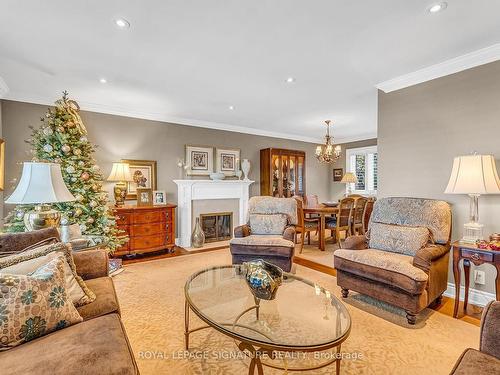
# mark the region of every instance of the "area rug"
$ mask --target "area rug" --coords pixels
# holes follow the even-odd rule
[[[220,353],[238,352],[233,341],[212,329],[195,332],[190,338],[190,352],[184,352],[184,283],[191,274],[203,268],[218,265],[230,264],[231,260],[228,249],[127,265],[122,273],[113,278],[121,306],[123,321],[142,375],[156,374],[247,374],[249,362]],[[468,347],[478,348],[479,328],[463,321],[457,320],[427,308],[420,316],[416,326],[411,327],[406,324],[403,312],[352,292],[350,297],[344,300],[352,319],[352,329],[349,337],[342,347],[342,352],[349,354],[357,353],[356,359],[343,359],[341,374],[448,374],[462,351]],[[329,289],[336,297],[341,294],[334,277],[295,264],[295,273]],[[334,366],[319,370],[311,371],[312,374],[334,374]],[[265,368],[264,374],[283,374],[286,372]],[[199,323],[196,318],[192,318],[192,327]]]

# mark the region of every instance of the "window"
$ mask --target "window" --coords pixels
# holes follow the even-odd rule
[[[376,195],[378,184],[377,178],[378,170],[378,159],[377,146],[371,146],[369,147],[355,148],[346,150],[346,172],[352,172],[357,178],[357,183],[351,185],[351,193],[370,195]],[[350,188],[346,185],[346,189]]]

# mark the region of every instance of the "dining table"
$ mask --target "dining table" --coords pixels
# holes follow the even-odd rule
[[[339,209],[337,205],[333,205],[319,204],[318,206],[310,207],[304,207],[303,210],[304,215],[313,215],[315,214],[319,216],[319,237],[318,246],[321,251],[325,251],[325,240],[326,220],[326,216],[330,216],[338,214]]]

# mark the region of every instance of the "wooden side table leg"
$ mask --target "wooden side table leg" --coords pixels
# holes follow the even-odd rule
[[[463,308],[464,312],[466,311],[468,303],[469,286],[470,282],[470,262],[467,258],[463,260],[464,274],[464,285],[465,289],[464,302]]]
[[[459,303],[460,291],[460,270],[459,265],[460,259],[456,253],[455,249],[454,251],[453,268],[454,279],[455,283],[455,297],[454,308],[453,317],[457,319]]]

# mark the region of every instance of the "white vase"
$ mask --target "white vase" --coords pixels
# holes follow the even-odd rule
[[[251,166],[251,164],[249,160],[247,159],[243,159],[243,160],[241,163],[241,168],[243,172],[244,176],[244,181],[249,181],[248,174],[250,170]]]

